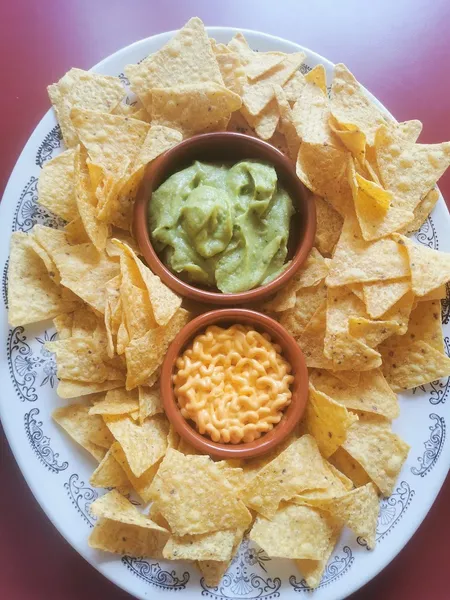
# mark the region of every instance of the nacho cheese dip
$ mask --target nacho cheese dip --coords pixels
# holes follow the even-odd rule
[[[183,417],[194,422],[200,434],[207,434],[214,442],[231,443],[251,442],[270,430],[281,420],[284,410],[290,403],[292,394],[290,388],[294,378],[291,374],[291,365],[282,357],[280,346],[271,342],[268,334],[261,334],[250,327],[236,324],[226,329],[216,326],[209,326],[204,333],[197,336],[176,362],[177,371],[173,378],[175,395]]]
[[[169,268],[189,281],[208,286],[215,286],[224,293],[236,293],[246,291],[269,282],[282,272],[286,258],[290,219],[294,211],[291,199],[284,189],[278,184],[276,171],[273,166],[253,160],[246,160],[233,165],[215,165],[198,162],[170,176],[152,195],[148,210],[149,230],[153,245],[163,261]]]

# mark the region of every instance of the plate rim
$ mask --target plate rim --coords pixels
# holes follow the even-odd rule
[[[63,527],[53,513],[46,509],[45,491],[40,491],[33,478],[28,476],[26,468],[15,441],[15,437],[9,427],[8,421],[4,417],[7,405],[7,401],[2,398],[4,393],[0,392],[0,417],[7,441],[15,460],[28,487],[44,513],[61,536],[90,566],[121,589],[138,598],[137,592],[129,590],[121,581],[120,572],[116,575],[106,574],[103,569],[103,562],[97,563],[90,559],[84,549],[79,549],[75,540],[73,541],[65,536]],[[423,510],[424,504],[421,505],[420,516],[409,520],[410,524],[403,534],[398,537],[396,543],[387,545],[383,555],[369,577],[354,576],[350,581],[346,592],[342,595],[336,595],[334,600],[341,600],[361,589],[376,577],[385,569],[404,548],[414,535],[419,527],[424,521],[435,501],[442,487],[450,468],[450,448],[447,452],[447,472],[443,469],[442,474],[431,479],[432,485],[428,485],[429,491],[429,501]],[[246,35],[267,38],[275,43],[288,44],[306,52],[307,56],[332,68],[337,64],[314,51],[297,43],[282,37],[260,31],[244,28],[213,26],[205,26],[209,36],[213,36],[219,34],[232,36],[239,31]],[[150,42],[155,43],[164,43],[180,30],[176,29],[170,31],[158,33],[152,36],[138,40],[120,48],[111,54],[103,58],[87,71],[97,72],[103,69],[111,61],[119,58],[123,52],[136,50]],[[9,193],[9,188],[13,186],[13,180],[17,166],[44,120],[52,111],[51,106],[41,118],[27,139],[16,160],[7,182],[2,197],[2,201]],[[392,113],[367,89],[362,86],[370,98],[387,114],[393,117]],[[0,204],[0,223],[2,220],[2,215],[6,214],[6,204],[3,200]],[[438,187],[440,198],[446,207],[444,199]],[[444,452],[440,459],[445,461]],[[2,312],[7,313],[6,308]],[[397,481],[396,486],[401,482]]]

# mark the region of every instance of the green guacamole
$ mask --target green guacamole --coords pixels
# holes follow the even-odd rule
[[[153,193],[149,208],[149,227],[153,245],[164,263],[172,270],[191,282],[214,286],[225,293],[243,292],[269,282],[283,271],[287,250],[290,220],[294,211],[291,199],[284,189],[277,183],[277,173],[271,165],[247,159],[232,166],[196,162],[191,166],[172,175]]]

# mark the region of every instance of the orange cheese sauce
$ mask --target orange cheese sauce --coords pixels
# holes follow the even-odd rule
[[[261,334],[250,327],[241,325],[234,325],[226,329],[215,326],[208,327],[205,333],[197,336],[176,362],[177,371],[173,378],[175,394],[183,417],[194,422],[200,434],[207,435],[216,442],[237,444],[243,442],[251,442],[270,430],[281,420],[284,409],[290,404],[292,394],[290,388],[294,378],[291,374],[291,365],[281,356],[281,348],[272,342],[267,334]]]

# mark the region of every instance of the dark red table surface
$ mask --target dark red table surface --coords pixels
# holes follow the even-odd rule
[[[450,140],[450,34],[450,2],[446,0],[376,0],[369,2],[350,0],[277,0],[192,0],[188,1],[160,0],[12,0],[0,2],[0,71],[3,88],[0,94],[0,194],[20,153],[35,125],[50,106],[45,87],[60,78],[70,67],[88,68],[115,51],[135,41],[161,32],[178,28],[193,15],[200,16],[207,25],[242,27],[262,31],[292,40],[312,49],[335,62],[345,62],[355,74],[391,111],[398,120],[417,118],[425,124],[420,142],[431,143]],[[115,600],[130,598],[90,567],[62,538],[38,506],[21,475],[1,429],[0,469],[0,596],[8,600],[92,600],[100,598]],[[448,569],[450,554],[450,477],[446,482],[429,514],[410,543],[382,574],[353,596],[354,600],[398,600],[449,599]],[[450,171],[441,179],[440,188],[450,201]]]

